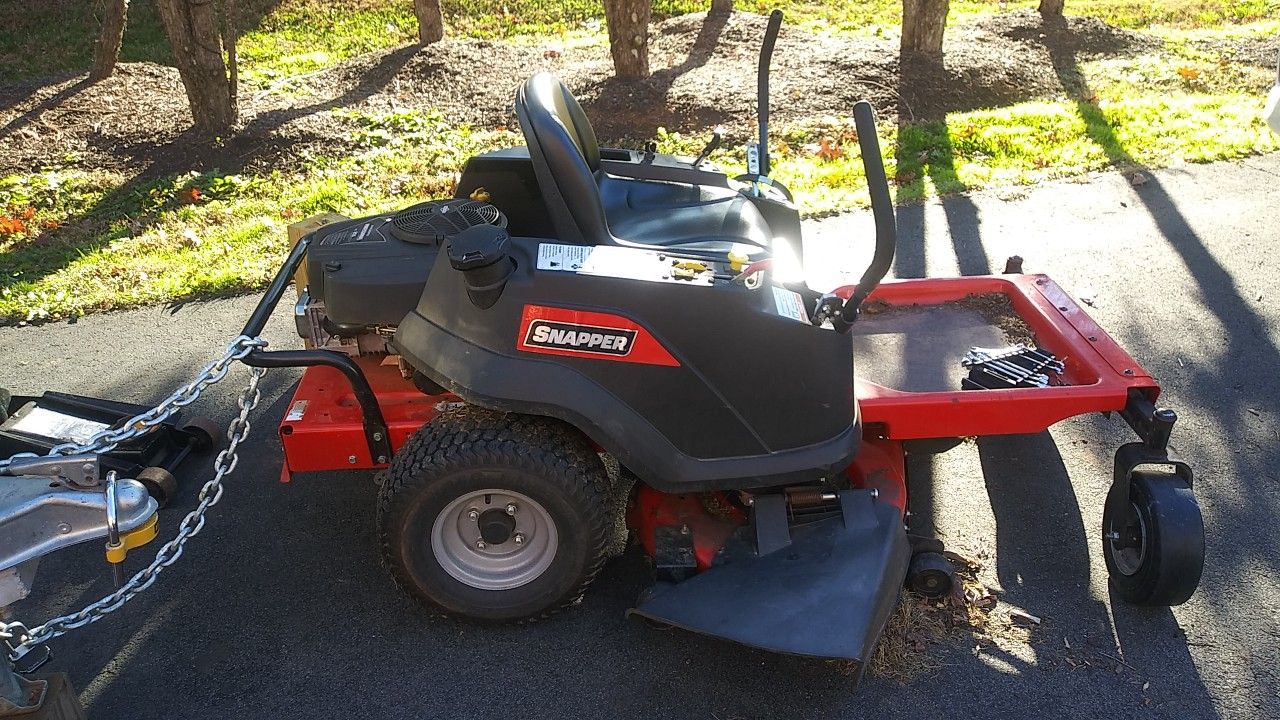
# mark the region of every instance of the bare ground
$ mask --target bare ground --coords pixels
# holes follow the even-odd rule
[[[538,70],[551,70],[565,80],[582,101],[604,141],[616,142],[652,137],[658,126],[687,131],[722,125],[745,136],[754,122],[756,54],[766,19],[742,12],[728,17],[681,16],[654,25],[652,39],[653,77],[635,83],[613,79],[607,48],[601,45],[567,48],[456,38],[424,48],[409,46],[372,53],[264,90],[241,92],[241,127],[233,136],[210,143],[187,130],[191,120],[176,69],[147,63],[123,64],[113,78],[90,86],[80,76],[47,78],[0,88],[0,172],[25,172],[74,156],[85,165],[149,176],[214,166],[226,170],[282,165],[303,154],[336,155],[349,149],[351,122],[326,111],[342,107],[375,111],[396,108],[438,109],[457,122],[488,128],[514,122],[511,105],[518,83]],[[949,31],[944,68],[899,63],[896,38],[823,37],[784,27],[773,61],[773,119],[780,125],[802,124],[849,112],[855,100],[869,98],[885,121],[936,118],[943,114],[1062,94],[1057,64],[1160,47],[1159,38],[1118,29],[1092,18],[1073,18],[1046,28],[1037,13],[1024,11],[998,15]],[[1221,42],[1213,48],[1253,65],[1273,62],[1260,42]]]

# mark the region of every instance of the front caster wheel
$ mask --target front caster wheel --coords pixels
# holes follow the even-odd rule
[[[448,614],[492,621],[517,621],[545,617],[578,599],[603,564],[607,542],[607,510],[608,478],[604,466],[579,433],[564,424],[547,419],[465,408],[438,416],[415,434],[395,457],[379,495],[378,524],[383,558],[397,584],[407,593]]]
[[[1154,606],[1169,606],[1181,604],[1191,597],[1200,580],[1204,557],[1204,533],[1201,512],[1190,487],[1179,477],[1164,473],[1133,471],[1128,487],[1114,485],[1109,495],[1103,520],[1103,552],[1112,585],[1123,599],[1132,604]],[[1128,498],[1114,497],[1128,489]]]
[[[930,552],[920,552],[913,556],[907,575],[907,585],[909,589],[927,598],[936,599],[946,597],[956,584],[955,570],[950,561],[942,553]]]

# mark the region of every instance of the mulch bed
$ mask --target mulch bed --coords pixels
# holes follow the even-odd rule
[[[658,127],[697,132],[718,124],[743,137],[753,133],[757,53],[766,18],[740,12],[726,18],[686,15],[655,24],[651,35],[652,78],[628,83],[614,79],[606,46],[571,47],[452,38],[425,48],[409,46],[363,55],[328,69],[289,80],[269,92],[245,90],[240,100],[241,129],[216,143],[200,139],[188,130],[191,119],[176,69],[147,63],[122,64],[113,77],[92,86],[67,75],[0,87],[0,173],[29,172],[75,155],[83,165],[147,176],[218,167],[226,171],[286,166],[293,158],[309,154],[338,155],[350,150],[351,121],[325,111],[342,107],[376,111],[397,108],[438,109],[451,119],[485,128],[514,124],[511,103],[520,81],[541,69],[553,70],[576,92],[605,143],[651,138]],[[857,99],[870,99],[884,122],[938,118],[943,114],[1062,94],[1061,65],[1106,55],[1160,47],[1159,39],[1109,26],[1093,18],[1072,18],[1048,28],[1034,11],[1000,14],[948,31],[945,66],[941,68],[899,64],[896,38],[823,37],[785,26],[779,39],[773,67],[772,118],[777,126],[819,122],[824,117],[848,114]],[[1242,61],[1264,61],[1263,43],[1238,42]]]

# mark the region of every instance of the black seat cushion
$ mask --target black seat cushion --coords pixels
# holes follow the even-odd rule
[[[516,109],[544,201],[560,240],[568,242],[646,246],[681,246],[724,251],[743,245],[767,247],[771,236],[763,216],[747,198],[728,188],[642,180],[612,176],[600,169],[600,153],[595,136],[580,105],[561,81],[545,71],[527,80],[517,93]]]
[[[770,242],[769,229],[765,220],[754,204],[739,192],[723,187],[640,180],[603,175],[598,182],[609,226],[614,235],[630,243],[661,246],[683,246],[726,251],[730,245],[739,244],[756,247],[768,247]]]

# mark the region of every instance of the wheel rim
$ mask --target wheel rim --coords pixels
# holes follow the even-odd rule
[[[1117,570],[1123,575],[1130,576],[1137,574],[1145,561],[1147,553],[1147,529],[1136,505],[1130,504],[1128,512],[1122,522],[1111,527],[1105,540]]]
[[[551,516],[541,504],[520,493],[496,489],[486,489],[461,496],[450,503],[439,513],[433,524],[430,541],[435,559],[451,577],[471,587],[487,590],[509,590],[532,582],[550,566],[558,547],[558,533]]]

